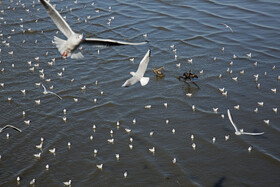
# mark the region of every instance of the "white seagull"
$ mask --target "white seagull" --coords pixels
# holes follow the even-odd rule
[[[129,73],[133,76],[125,82],[122,86],[123,87],[127,87],[131,86],[135,84],[139,81],[140,81],[141,85],[144,86],[149,83],[149,77],[144,77],[145,72],[147,68],[150,59],[151,51],[150,49],[149,49],[146,54],[141,61],[136,72],[131,72]]]
[[[113,40],[109,39],[91,38],[84,38],[82,34],[75,33],[70,27],[68,24],[54,7],[46,0],[40,0],[41,4],[42,3],[46,10],[48,14],[61,32],[67,37],[67,41],[54,36],[54,42],[59,51],[62,55],[64,57],[78,58],[82,58],[83,56],[81,52],[75,53],[72,52],[83,42],[94,43],[92,44],[99,45],[142,45],[147,43],[148,42],[134,43],[126,42]]]
[[[0,134],[4,129],[9,127],[14,129],[20,132],[21,132],[23,131],[18,128],[14,126],[10,125],[7,125],[2,128],[0,128]]]
[[[264,134],[264,132],[258,133],[254,133],[244,132],[243,129],[238,130],[236,126],[232,120],[231,114],[229,108],[227,111],[228,117],[231,123],[235,130],[235,134],[238,135],[243,135],[241,134],[250,135],[260,135]]]
[[[45,86],[42,84],[41,84],[44,89],[43,94],[46,94],[44,95],[48,94],[52,94],[56,96],[60,99],[62,100],[62,98],[60,96],[53,92],[47,90]]]
[[[226,28],[230,29],[230,30],[233,34],[233,29],[232,31],[231,27],[224,23],[221,23],[222,26],[223,24]]]

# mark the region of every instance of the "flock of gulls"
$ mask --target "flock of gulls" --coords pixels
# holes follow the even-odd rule
[[[65,40],[54,36],[54,43],[63,58],[71,58],[76,59],[85,57],[78,49],[82,43],[89,43],[95,45],[113,46],[120,45],[134,45],[134,46],[147,44],[147,42],[134,43],[109,39],[93,38],[84,37],[83,34],[75,33],[65,20],[50,2],[46,0],[40,0],[41,3],[46,10],[49,16],[57,27],[64,35],[67,39]],[[149,49],[144,56],[140,63],[136,72],[129,72],[133,76],[123,83],[122,87],[128,87],[140,82],[141,86],[147,85],[149,81],[149,77],[144,77],[145,72],[146,72],[151,55],[151,50]],[[263,135],[265,132],[247,132],[242,129],[239,129],[233,120],[230,109],[227,109],[227,116],[234,132],[238,136],[242,135],[259,136]],[[188,73],[184,73],[183,76],[178,77],[179,80],[190,81],[198,87],[193,78],[200,78],[198,77],[204,73],[202,69],[197,76],[194,72],[194,75],[191,71]],[[35,84],[42,87],[42,92],[44,95],[49,94],[63,101],[63,97],[51,91],[53,87],[48,88],[42,83],[40,82]],[[152,68],[156,76],[163,77],[164,73],[163,74],[164,67],[159,68]],[[12,125],[6,125],[0,129],[1,134],[5,129],[10,128],[22,133],[22,130]],[[192,143],[191,144],[192,149],[196,151],[197,147],[194,141],[194,134],[192,134],[190,138]],[[107,140],[109,144],[114,144],[113,130],[110,131],[111,137]],[[35,146],[37,149],[42,150],[44,143],[44,138],[41,138],[41,143]],[[260,87],[260,83],[258,83],[259,74],[255,74],[254,77],[258,89]],[[219,88],[219,92],[224,96],[228,94],[225,88]],[[44,71],[43,68],[40,72],[40,78],[45,79],[46,83],[51,81],[44,78]],[[73,180],[69,179],[70,180],[61,183],[66,186],[71,186]],[[148,151],[155,155],[156,147],[152,147],[148,148]],[[224,23],[220,23],[231,32],[234,32],[231,27]],[[56,148],[54,147],[49,149],[49,153],[56,155]],[[175,54],[175,60],[177,59],[176,50],[174,45],[169,46]],[[133,139],[131,136],[129,140],[130,141],[129,148],[133,150]],[[95,166],[102,171],[104,163],[100,163]],[[35,158],[40,159],[42,152],[33,154]],[[29,183],[31,185],[35,185],[37,179],[33,178]],[[194,112],[197,110],[201,110],[193,104],[191,108]],[[128,177],[128,171],[124,170],[123,175],[124,179]],[[212,108],[211,113],[218,113],[218,108]],[[120,154],[116,152],[115,156],[116,160],[120,160]],[[31,121],[29,120],[24,120],[25,125],[30,125]],[[2,40],[2,43],[9,47],[9,42]],[[5,83],[0,81],[0,85],[4,90],[5,86]],[[131,129],[125,127],[125,133],[130,133]],[[19,176],[15,179],[19,184],[21,181],[21,177]],[[230,135],[225,135],[225,141],[229,141]],[[276,88],[272,88],[271,92],[275,94],[277,92]],[[262,101],[258,102],[258,106],[262,107],[264,104]],[[246,54],[247,58],[252,58],[252,53]],[[263,122],[268,125],[270,124],[269,119],[267,119]],[[232,81],[238,81],[238,77],[232,77]],[[98,155],[98,149],[94,149],[94,155]],[[173,158],[171,163],[176,164],[177,159]],[[192,97],[192,93],[187,93],[186,97]],[[40,105],[40,99],[34,101],[38,105]],[[236,105],[233,109],[239,110],[240,106]],[[278,108],[273,108],[274,113],[277,114]],[[216,143],[216,137],[212,137],[212,142]],[[252,152],[252,146],[248,146],[248,151]],[[45,167],[46,171],[50,169],[48,163]],[[71,147],[71,142],[68,142],[67,145],[70,150]],[[35,71],[35,65],[28,70]],[[189,59],[187,63],[193,63],[193,59]],[[26,95],[26,90],[21,90],[22,94]],[[146,105],[145,108],[150,109],[152,105]],[[48,63],[51,65],[55,62],[55,59]],[[150,132],[151,138],[154,134],[154,130]],[[80,90],[85,90],[87,86],[83,86]],[[64,115],[63,121],[66,123],[67,119]],[[168,104],[164,102],[164,107],[167,108]],[[172,128],[172,133],[175,134],[176,130]],[[8,140],[10,137],[9,132],[6,136]],[[74,102],[78,102],[78,98],[74,98]],[[65,116],[67,112],[64,108],[63,112]],[[13,50],[8,54],[13,56]],[[180,69],[180,63],[175,66]],[[244,75],[244,69],[239,73]],[[220,74],[218,79],[222,79],[222,74]],[[258,107],[253,112],[258,113]],[[136,119],[134,119],[132,124],[136,124]],[[233,54],[233,59],[237,58],[237,56]],[[25,117],[25,111],[23,111],[22,116]],[[117,122],[116,126],[120,126],[120,122]],[[232,73],[229,67],[227,72]],[[93,125],[94,132],[97,126]],[[223,119],[225,114],[220,114]],[[257,61],[253,64],[257,67]],[[9,96],[8,101],[13,100]],[[93,136],[90,136],[90,140],[93,140]],[[39,57],[34,59],[38,62]],[[1,73],[6,71],[2,68]],[[31,66],[32,62],[30,60],[29,65]],[[62,76],[62,72],[57,75]],[[166,120],[166,124],[168,124],[169,120]],[[2,33],[0,37],[4,37]],[[276,67],[272,67],[273,71]],[[224,48],[221,49],[224,53]],[[232,66],[233,62],[229,64]],[[130,60],[134,62],[134,59]],[[277,80],[280,80],[279,76]],[[98,83],[96,80],[96,86]]]

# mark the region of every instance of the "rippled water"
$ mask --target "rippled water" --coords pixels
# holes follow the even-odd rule
[[[0,127],[9,124],[22,129],[22,133],[6,128],[0,135],[0,186],[27,186],[32,179],[36,178],[36,186],[63,186],[64,181],[72,180],[72,186],[224,186],[279,186],[280,161],[279,138],[280,131],[279,116],[272,108],[280,108],[279,86],[280,28],[280,2],[271,0],[223,1],[210,0],[206,1],[167,1],[163,0],[151,1],[114,0],[104,1],[77,1],[51,1],[66,19],[74,31],[93,37],[108,38],[135,42],[150,41],[146,46],[122,46],[102,48],[88,45],[82,45],[85,58],[77,60],[73,59],[63,59],[51,41],[58,30],[39,1],[0,1],[0,24],[1,44],[0,83],[5,83],[0,88]],[[142,87],[139,83],[129,88],[120,87],[130,76],[129,71],[136,71],[140,61],[150,47],[152,54],[146,74],[150,79],[149,85]],[[226,114],[228,107],[231,111],[233,119],[238,127],[250,132],[264,132],[263,136],[236,136]],[[189,82],[178,81],[177,77],[190,69],[200,77],[195,81],[200,88]],[[63,101],[52,95],[43,95],[43,87],[34,85],[41,82],[48,88],[53,85],[53,91],[61,96]],[[151,68],[165,66],[165,77],[160,79],[156,78]],[[36,148],[42,136],[44,141],[42,150]],[[106,141],[111,138],[110,130],[113,130],[114,145]],[[223,96],[219,90],[224,87],[229,95]],[[233,29],[233,33],[221,24],[226,23]],[[33,154],[42,152],[40,159],[34,158]],[[53,58],[57,59],[51,67],[48,63]],[[52,148],[56,148],[55,156],[48,151]],[[104,163],[102,171],[95,165]],[[115,18],[110,25],[106,24],[111,17]],[[20,183],[15,182],[18,175],[22,178]],[[44,68],[45,79],[39,76]],[[153,146],[156,150],[153,155],[149,150]],[[120,153],[120,159],[116,160],[115,153]],[[128,171],[128,178],[123,177],[124,171]],[[218,108],[218,113],[213,113],[212,108]],[[25,120],[31,120],[30,125],[24,124]],[[28,70],[37,64],[34,72]],[[145,105],[152,105],[151,109],[145,109]],[[230,139],[225,141],[225,135],[230,135]],[[169,46],[175,45],[176,53]],[[238,81],[233,81],[231,77],[238,77]],[[34,102],[40,98],[40,106]],[[259,106],[257,102],[264,102],[264,106]],[[212,137],[216,137],[216,143],[212,143]],[[135,58],[135,63],[130,62],[130,58]],[[259,73],[258,81],[253,77]],[[192,97],[187,97],[186,93],[192,93]],[[196,110],[192,111],[192,105],[196,105]],[[237,105],[241,106],[239,110],[233,108]],[[22,117],[22,111],[26,111],[26,116]],[[254,149],[248,153],[249,145]],[[98,149],[98,153],[94,156],[94,149]],[[177,161],[176,165],[172,163],[174,157]],[[45,164],[49,164],[49,170],[45,169]],[[80,90],[86,84],[86,91]],[[20,92],[26,88],[26,95]],[[268,126],[263,120],[270,120]],[[130,133],[125,132],[126,128],[131,129]],[[193,59],[193,63],[188,63],[188,59]],[[63,114],[63,109],[67,109],[67,114]],[[66,145],[71,141],[71,149]],[[133,145],[133,149],[129,149],[129,143]],[[121,127],[116,128],[118,120]],[[194,141],[196,149],[191,148]],[[65,38],[59,32],[58,37]],[[73,98],[78,98],[78,102],[74,102]],[[154,136],[148,135],[154,130]],[[252,58],[246,57],[251,52]],[[181,63],[180,69],[175,65]],[[190,137],[194,134],[193,143]],[[38,62],[34,57],[40,57]],[[62,71],[62,77],[57,76]],[[276,93],[271,92],[276,87]],[[8,132],[11,138],[6,138]],[[68,120],[63,121],[64,115]],[[130,136],[134,141],[130,143]],[[242,69],[245,73],[239,74]],[[168,104],[166,109],[164,103]]]

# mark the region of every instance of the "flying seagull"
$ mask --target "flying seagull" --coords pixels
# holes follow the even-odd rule
[[[122,86],[123,87],[128,87],[133,85],[139,81],[140,81],[141,85],[144,86],[149,83],[149,77],[144,77],[145,72],[147,68],[150,59],[151,51],[150,49],[149,49],[146,54],[141,61],[136,72],[131,72],[129,73],[133,76],[125,82]]]
[[[147,43],[148,42],[133,43],[108,39],[93,38],[89,38],[83,37],[83,34],[79,34],[74,32],[70,27],[67,22],[66,22],[55,8],[46,0],[40,0],[41,4],[42,3],[46,10],[48,14],[61,32],[67,37],[67,40],[64,40],[55,36],[54,37],[54,42],[59,51],[62,55],[64,57],[79,58],[83,58],[82,52],[74,53],[73,52],[80,44],[84,42],[87,43],[91,43],[97,45],[109,45],[107,46],[114,45],[142,45]]]
[[[44,89],[43,93],[44,95],[48,94],[52,94],[56,96],[60,99],[62,100],[62,98],[60,96],[53,92],[47,90],[45,86],[42,84],[43,89]]]
[[[231,27],[224,23],[221,23],[221,25],[224,25],[228,30],[229,28],[232,33],[233,33],[233,29],[232,31]]]
[[[23,131],[18,128],[14,126],[10,125],[7,125],[2,128],[0,128],[0,134],[4,129],[9,127],[14,129],[20,132],[21,132]]]
[[[227,111],[228,117],[231,123],[235,130],[235,134],[238,135],[243,135],[241,134],[248,135],[260,135],[264,134],[264,132],[258,133],[254,133],[244,132],[243,129],[238,130],[236,126],[232,120],[231,114],[229,108]]]

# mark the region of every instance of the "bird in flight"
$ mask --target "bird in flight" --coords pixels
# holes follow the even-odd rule
[[[44,95],[48,94],[52,94],[56,96],[60,99],[62,100],[62,98],[60,96],[53,92],[47,90],[45,86],[42,84],[43,89],[44,89],[43,93]]]
[[[10,127],[11,128],[12,128],[20,132],[21,132],[23,131],[18,128],[14,126],[10,125],[7,125],[2,128],[0,128],[0,133],[5,129]]]
[[[231,123],[235,130],[235,134],[238,135],[243,135],[241,134],[248,135],[260,135],[264,134],[264,132],[258,133],[254,133],[246,132],[245,133],[243,129],[238,130],[235,124],[232,120],[231,114],[229,108],[227,111],[228,117]]]
[[[64,57],[79,58],[83,58],[83,56],[81,52],[73,53],[74,50],[82,43],[91,43],[97,45],[103,45],[107,46],[114,45],[142,45],[147,43],[148,42],[133,43],[108,39],[92,38],[83,37],[83,34],[75,33],[68,24],[54,7],[46,0],[40,0],[40,1],[45,8],[48,14],[61,32],[67,37],[67,40],[62,39],[55,36],[54,37],[54,42],[59,51],[62,55]]]
[[[223,25],[233,33],[233,31],[231,27],[224,23],[221,23],[221,25]]]
[[[131,72],[129,73],[133,76],[125,82],[122,86],[123,87],[127,87],[131,86],[135,84],[139,81],[140,81],[141,85],[144,86],[149,83],[149,77],[144,77],[144,75],[146,71],[150,58],[151,52],[151,50],[149,49],[146,54],[141,61],[136,72]]]

